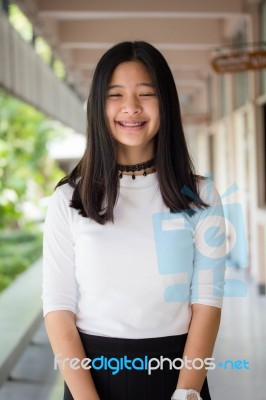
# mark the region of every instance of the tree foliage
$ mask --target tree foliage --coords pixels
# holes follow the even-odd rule
[[[30,201],[38,206],[42,197],[50,194],[56,182],[63,176],[63,172],[59,168],[53,160],[49,158],[47,146],[48,142],[56,136],[62,134],[62,129],[55,129],[55,123],[46,119],[44,115],[37,111],[31,106],[11,97],[0,91],[0,229],[19,228],[23,227],[28,222],[23,213],[23,203]]]

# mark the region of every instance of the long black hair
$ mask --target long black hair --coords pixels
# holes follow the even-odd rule
[[[197,182],[205,178],[195,174],[194,167],[188,152],[182,125],[178,96],[175,84],[170,68],[161,53],[154,47],[148,43],[141,41],[134,42],[122,42],[109,49],[101,58],[95,70],[87,106],[87,144],[83,157],[71,173],[59,181],[56,187],[68,183],[74,188],[72,199],[70,206],[78,210],[80,215],[93,219],[98,223],[104,224],[108,221],[114,222],[113,210],[118,197],[119,179],[116,166],[117,160],[117,151],[116,142],[108,130],[105,112],[105,107],[108,85],[114,69],[121,63],[129,61],[137,61],[143,63],[150,75],[156,90],[159,102],[160,114],[160,126],[159,131],[155,138],[155,153],[160,191],[164,202],[171,212],[176,212],[190,209],[192,213],[191,198],[181,191],[186,185],[194,195],[193,205],[200,208],[208,206],[199,198]]]

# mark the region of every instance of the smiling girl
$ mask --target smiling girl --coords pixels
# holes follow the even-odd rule
[[[170,362],[183,357],[192,361],[211,357],[219,326],[222,302],[225,264],[225,242],[213,245],[212,238],[206,246],[206,232],[213,232],[214,226],[223,238],[225,228],[219,194],[210,179],[196,175],[188,152],[182,127],[178,97],[173,77],[167,63],[159,51],[146,42],[123,42],[113,47],[103,55],[96,68],[87,107],[87,146],[83,157],[71,173],[59,182],[51,198],[45,221],[43,260],[43,307],[46,327],[53,350],[65,381],[64,400],[186,400],[211,400],[206,377],[207,368],[177,368],[170,368]],[[111,368],[100,366],[89,369],[83,368],[82,360],[105,357],[108,361],[125,357],[129,360],[166,357],[170,360],[150,374],[138,364],[122,366],[117,374],[112,374]]]
[[[115,68],[108,86],[106,105],[106,117],[109,130],[113,136],[117,143],[118,162],[122,164],[137,164],[143,162],[143,160],[151,159],[154,155],[154,143],[155,137],[159,130],[160,122],[159,103],[155,88],[147,69],[141,62],[136,61],[122,62]]]

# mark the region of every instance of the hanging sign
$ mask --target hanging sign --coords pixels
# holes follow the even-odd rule
[[[251,70],[258,70],[266,68],[266,50],[255,50],[257,51],[244,52],[232,53],[229,55],[224,55],[216,57],[212,61],[212,66],[214,70],[218,73],[226,73],[241,72]]]

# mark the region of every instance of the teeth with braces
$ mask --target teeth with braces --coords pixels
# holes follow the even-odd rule
[[[127,122],[119,121],[119,123],[120,125],[129,127],[140,126],[144,124],[146,122]]]

